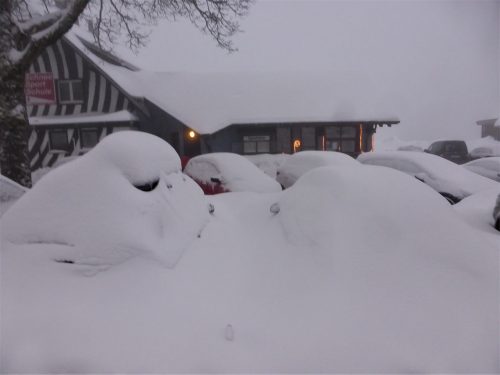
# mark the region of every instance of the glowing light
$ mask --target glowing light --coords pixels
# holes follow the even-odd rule
[[[192,130],[191,129],[188,133],[188,137],[191,139],[197,138],[196,137],[196,133]]]
[[[363,151],[363,128],[361,123],[359,126],[359,133],[360,131],[359,140],[359,145],[360,153],[364,152]]]
[[[294,152],[296,152],[300,149],[301,143],[302,142],[298,139],[296,139],[295,141],[294,139],[293,146]]]

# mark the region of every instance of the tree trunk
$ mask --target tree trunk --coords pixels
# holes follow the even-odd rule
[[[29,129],[24,92],[24,74],[21,70],[13,74],[9,75],[8,78],[0,83],[0,166],[1,174],[9,178],[26,187],[31,187],[31,175],[30,162],[28,154],[28,145]]]

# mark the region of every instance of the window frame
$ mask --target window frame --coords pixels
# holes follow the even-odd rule
[[[80,104],[84,102],[84,98],[85,96],[84,92],[83,81],[79,79],[65,79],[63,80],[58,80],[57,84],[57,88],[58,100],[59,104]],[[63,85],[64,84],[68,84],[69,92],[69,96],[70,96],[69,100],[65,100],[62,98],[61,91],[61,85]],[[73,84],[75,83],[79,83],[81,86],[82,99],[75,99],[75,92]]]
[[[83,149],[90,149],[96,146],[99,142],[99,129],[95,127],[90,127],[88,128],[82,128],[81,127],[79,137],[80,135],[80,147]],[[90,146],[86,146],[83,141],[84,139],[84,133],[91,133],[89,132],[94,132],[96,135],[96,143]]]
[[[49,131],[49,142],[50,150],[53,151],[68,151],[70,148],[70,141],[68,135],[68,131],[65,129],[52,129],[50,130]],[[64,147],[56,147],[54,144],[53,134],[64,134],[66,139],[66,146]]]

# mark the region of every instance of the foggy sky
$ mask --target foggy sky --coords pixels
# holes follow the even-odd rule
[[[372,101],[383,107],[393,108],[402,123],[379,133],[385,136],[394,135],[404,139],[475,138],[480,137],[480,129],[474,122],[480,119],[498,117],[500,106],[499,88],[500,84],[500,2],[495,0],[411,1],[317,1],[313,0],[293,1],[259,0],[251,9],[250,14],[240,23],[244,32],[233,39],[240,51],[230,54],[217,48],[214,41],[202,34],[186,21],[164,22],[154,28],[148,45],[136,56],[127,55],[128,59],[143,68],[158,71],[229,72],[240,71],[296,71],[298,75],[310,72],[326,72],[334,76],[341,75],[364,87]],[[127,54],[120,48],[120,55]]]

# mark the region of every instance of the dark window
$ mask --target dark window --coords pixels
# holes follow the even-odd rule
[[[65,130],[51,130],[49,134],[50,142],[50,146],[51,150],[64,150],[64,151],[69,149],[69,144],[68,140],[67,131]]]
[[[97,129],[93,128],[91,129],[81,129],[80,133],[81,139],[81,147],[84,148],[91,148],[95,146],[98,142],[99,141],[98,137],[98,133]]]
[[[262,135],[256,136],[243,136],[243,153],[245,154],[266,153],[270,153],[270,136]]]
[[[325,141],[324,146],[326,150],[337,151],[348,153],[356,153],[356,146],[358,141],[357,134],[357,128],[353,126],[333,126],[325,128]]]
[[[58,80],[59,96],[59,103],[77,103],[83,101],[83,86],[81,80]]]

